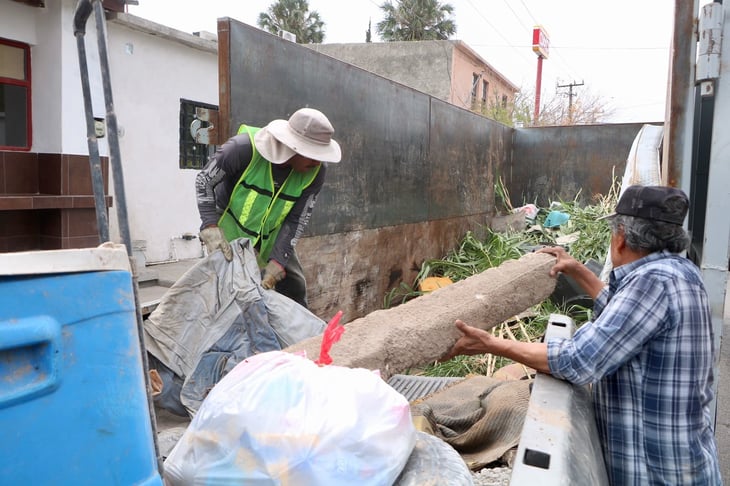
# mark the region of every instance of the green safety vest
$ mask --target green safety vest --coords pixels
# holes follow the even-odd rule
[[[320,166],[302,174],[292,171],[275,194],[271,163],[257,151],[254,142],[254,134],[260,129],[241,125],[237,134],[245,132],[249,134],[253,153],[251,161],[241,176],[233,191],[225,211],[219,220],[218,225],[223,231],[228,241],[243,237],[250,239],[253,245],[259,248],[259,263],[266,263],[282,224],[293,206],[303,192],[314,180],[319,172]]]

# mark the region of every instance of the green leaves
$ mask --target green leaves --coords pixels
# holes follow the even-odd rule
[[[296,42],[301,44],[320,43],[324,40],[325,33],[324,28],[325,24],[317,11],[310,12],[307,0],[279,0],[268,8],[267,13],[260,13],[257,22],[259,27],[275,35],[280,35],[281,30],[293,33],[296,37]]]
[[[442,4],[437,0],[395,0],[395,4],[390,0],[380,6],[385,15],[384,19],[376,25],[376,30],[383,41],[445,40],[456,33],[456,24],[450,17],[455,9],[449,4]]]

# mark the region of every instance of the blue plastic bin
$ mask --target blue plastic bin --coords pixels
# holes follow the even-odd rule
[[[101,248],[0,254],[0,427],[3,437],[0,443],[0,483],[12,485],[134,485],[161,485],[162,481],[158,473],[137,330],[133,289],[128,257],[124,248]]]

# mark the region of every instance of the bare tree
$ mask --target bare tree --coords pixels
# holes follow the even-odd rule
[[[615,112],[615,108],[611,106],[607,99],[586,89],[582,90],[579,95],[575,95],[571,103],[562,93],[557,93],[549,98],[542,98],[538,119],[534,120],[534,89],[528,92],[522,89],[515,94],[514,101],[506,104],[495,102],[487,105],[482,111],[484,115],[508,125],[531,126],[549,126],[584,125],[602,123]]]

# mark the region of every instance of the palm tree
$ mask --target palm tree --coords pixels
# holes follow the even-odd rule
[[[450,17],[454,10],[453,6],[449,4],[442,4],[437,0],[395,0],[395,5],[391,0],[387,1],[379,7],[385,12],[385,18],[376,25],[377,32],[383,40],[388,41],[437,40],[446,40],[456,32],[456,24]]]
[[[267,13],[260,13],[257,22],[259,27],[278,36],[282,30],[290,32],[296,35],[296,41],[303,44],[312,43],[321,43],[325,35],[324,29],[325,25],[317,11],[310,12],[307,0],[279,0],[268,8]]]

